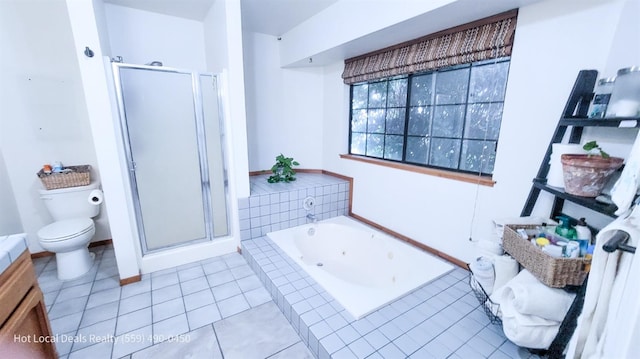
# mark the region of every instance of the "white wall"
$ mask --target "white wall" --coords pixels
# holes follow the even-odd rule
[[[105,70],[105,58],[109,50],[105,48],[107,41],[100,34],[106,35],[106,30],[102,26],[105,22],[95,17],[103,13],[102,0],[96,0],[80,2],[72,0],[66,0],[67,10],[73,38],[73,48],[70,52],[75,55],[79,67],[78,74],[81,78],[85,104],[98,162],[104,174],[102,181],[105,197],[106,211],[110,216],[110,226],[113,236],[114,250],[119,274],[121,279],[134,277],[140,274],[137,252],[135,232],[130,206],[126,196],[127,180],[127,169],[120,161],[122,150],[117,139],[117,130],[114,124],[115,114],[113,104],[110,97],[109,86],[113,82]],[[94,52],[94,57],[86,57],[83,53],[84,47],[90,47]]]
[[[0,93],[0,139],[6,167],[6,173],[16,205],[22,228],[28,235],[29,248],[33,252],[43,251],[38,243],[36,232],[52,220],[38,196],[38,190],[43,188],[35,173],[46,163],[59,160],[66,165],[89,164],[93,167],[93,177],[99,180],[99,172],[84,101],[82,89],[69,21],[64,0],[50,1],[6,1],[0,2],[0,67],[2,67]],[[97,219],[95,240],[111,238],[107,217],[103,211]]]
[[[203,22],[204,32],[204,46],[208,70],[215,73],[221,73],[224,69],[228,67],[228,56],[229,52],[227,44],[227,25],[225,1],[215,1],[208,13]]]
[[[0,228],[0,235],[5,235],[10,234],[21,233],[23,229],[15,199],[9,179],[7,170],[1,148],[0,146]]]
[[[340,77],[343,67],[342,62],[325,67],[324,98],[324,169],[354,177],[354,195],[353,212],[467,262],[473,258],[474,248],[469,241],[470,233],[474,240],[490,237],[492,231],[491,219],[516,216],[520,213],[539,165],[579,70],[587,68],[604,69],[607,64],[617,26],[594,26],[594,24],[618,24],[623,3],[619,1],[587,1],[578,3],[570,0],[547,1],[520,9],[494,175],[495,187],[476,186],[466,183],[340,159],[336,155],[347,152],[348,126],[348,86],[344,85]],[[549,214],[549,200],[535,209],[538,214]],[[621,35],[629,40],[638,34]],[[476,192],[479,200],[474,215]]]
[[[279,43],[276,37],[257,33],[245,33],[244,38],[245,63],[247,123],[249,148],[249,171],[268,170],[275,162],[275,157],[281,153],[296,160],[301,164],[300,168],[308,168],[317,169],[322,167],[322,152],[317,149],[322,148],[323,136],[323,68],[308,68],[286,69],[280,68]]]
[[[235,184],[231,189],[231,209],[234,214],[234,236],[239,235],[237,217],[237,206],[236,199],[248,197],[250,192],[248,171],[247,138],[247,128],[245,98],[245,82],[243,65],[244,59],[242,46],[242,25],[240,1],[234,0],[219,0],[214,2],[204,21],[206,61],[208,72],[222,73],[220,89],[223,100],[222,105],[226,123],[226,151],[228,159],[229,180]]]
[[[146,64],[152,61],[161,61],[164,66],[202,71],[206,70],[203,23],[196,21],[110,4],[104,4],[108,32],[108,36],[111,49],[111,57],[122,56],[125,63]]]
[[[618,69],[628,67],[632,65],[640,66],[640,21],[638,21],[638,14],[640,14],[640,1],[636,0],[626,0],[620,16],[620,21],[617,23],[615,35],[608,53],[607,65],[602,74],[607,77],[615,76]]]

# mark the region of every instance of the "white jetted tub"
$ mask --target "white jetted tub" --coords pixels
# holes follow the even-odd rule
[[[359,319],[386,304],[428,282],[439,277],[453,269],[452,265],[434,256],[351,218],[343,216],[339,216],[326,220],[266,234],[273,241],[344,307],[355,319]]]

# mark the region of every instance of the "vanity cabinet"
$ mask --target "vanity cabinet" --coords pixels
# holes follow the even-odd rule
[[[38,285],[36,274],[28,251],[26,249],[0,276],[0,336],[0,356],[8,358],[57,358],[54,342],[42,292]]]

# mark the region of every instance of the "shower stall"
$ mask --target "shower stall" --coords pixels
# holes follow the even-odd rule
[[[214,240],[229,235],[228,184],[224,149],[225,135],[217,75],[161,66],[161,62],[153,62],[148,65],[140,65],[112,62],[112,68],[125,156],[128,168],[131,198],[134,209],[142,255],[155,253],[171,248]]]

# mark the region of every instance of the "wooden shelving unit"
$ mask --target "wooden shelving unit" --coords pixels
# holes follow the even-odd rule
[[[578,75],[562,115],[560,118],[536,177],[533,181],[531,189],[520,216],[530,216],[542,191],[550,194],[555,198],[550,213],[550,218],[554,218],[560,215],[566,215],[563,211],[565,200],[614,219],[617,208],[614,204],[603,203],[591,198],[579,197],[566,193],[564,189],[547,185],[547,177],[549,170],[553,143],[562,143],[568,130],[570,130],[568,143],[580,143],[584,129],[590,127],[615,128],[626,130],[640,128],[640,117],[632,118],[593,119],[587,118],[587,112],[593,93],[598,74],[597,70],[581,70]],[[588,278],[581,287],[566,288],[577,293],[576,298],[561,326],[558,334],[546,353],[551,358],[563,358],[562,354],[576,327],[577,318],[582,310]]]

